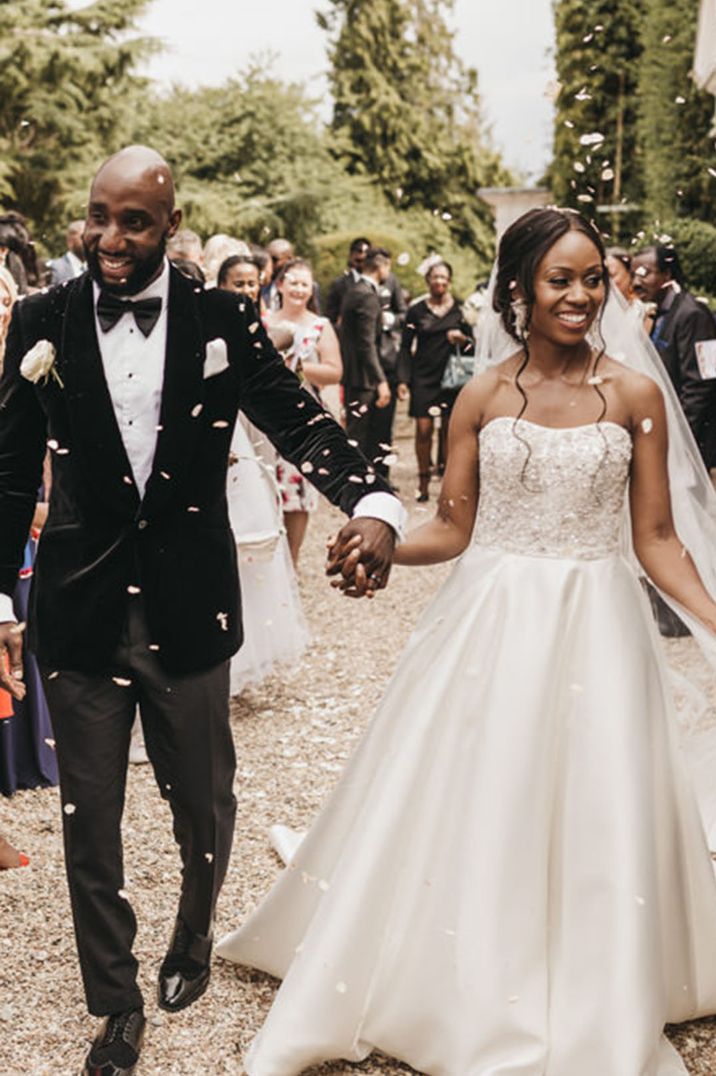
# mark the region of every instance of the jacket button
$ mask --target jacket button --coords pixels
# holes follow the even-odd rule
[[[140,519],[137,525],[139,530],[144,530],[149,525],[147,520],[145,519]]]

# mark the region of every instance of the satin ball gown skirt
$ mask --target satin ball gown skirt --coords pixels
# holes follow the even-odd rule
[[[683,1076],[686,1067],[662,1034],[664,1025],[716,1012],[716,884],[699,814],[680,751],[665,662],[645,596],[631,567],[617,554],[589,559],[524,555],[474,544],[462,558],[416,628],[362,744],[287,869],[242,928],[219,942],[219,955],[283,979],[277,998],[244,1063],[250,1076],[290,1076],[326,1060],[360,1061],[376,1048],[430,1076]]]

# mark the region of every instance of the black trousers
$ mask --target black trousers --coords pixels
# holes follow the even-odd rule
[[[381,444],[391,445],[392,437],[392,426],[395,409],[395,390],[391,385],[391,402],[386,408],[376,407],[377,390],[346,387],[344,393],[346,412],[346,432],[349,438],[355,441],[362,452],[380,475],[387,478],[389,468],[381,461],[388,452]]]
[[[229,723],[229,662],[184,678],[167,674],[160,665],[149,636],[139,597],[132,601],[125,630],[110,670],[97,675],[43,668],[43,679],[54,728],[60,776],[66,865],[79,958],[89,1011],[98,1017],[143,1004],[136,978],[137,962],[131,952],[137,923],[125,890],[121,830],[131,727],[139,704],[147,750],[162,797],[169,802],[182,862],[182,879],[179,914],[192,932],[205,937],[211,935],[216,900],[228,866],[235,819],[233,785],[235,754]]]

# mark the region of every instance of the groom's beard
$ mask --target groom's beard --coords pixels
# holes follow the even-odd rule
[[[134,295],[143,290],[152,279],[156,277],[165,257],[167,241],[167,235],[163,235],[159,245],[151,254],[141,260],[135,258],[133,266],[122,284],[106,283],[103,277],[97,252],[97,248],[90,249],[85,245],[85,257],[89,273],[93,280],[104,290],[119,295]]]

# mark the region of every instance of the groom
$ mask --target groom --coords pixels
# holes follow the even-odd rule
[[[169,802],[182,861],[182,888],[175,928],[159,977],[159,1005],[170,1012],[183,1009],[203,994],[208,982],[215,904],[228,864],[234,824],[234,752],[228,717],[229,660],[243,642],[235,542],[228,522],[225,489],[231,435],[239,406],[331,501],[354,517],[342,530],[334,563],[349,594],[372,593],[386,583],[401,508],[384,483],[278,358],[249,301],[220,290],[204,291],[168,265],[164,251],[181,220],[170,171],[160,155],[145,147],[128,147],[104,163],[92,182],[84,238],[89,273],[15,306],[0,389],[0,660],[6,650],[10,666],[0,679],[18,698],[22,696],[21,627],[13,623],[11,602],[48,446],[53,474],[49,514],[37,558],[28,640],[40,662],[53,721],[61,780],[66,861],[79,958],[90,1013],[107,1017],[84,1063],[86,1075],[121,1076],[135,1071],[145,1027],[132,947],[137,924],[125,890],[120,830],[131,725],[137,703],[141,708],[147,746],[161,794]]]

